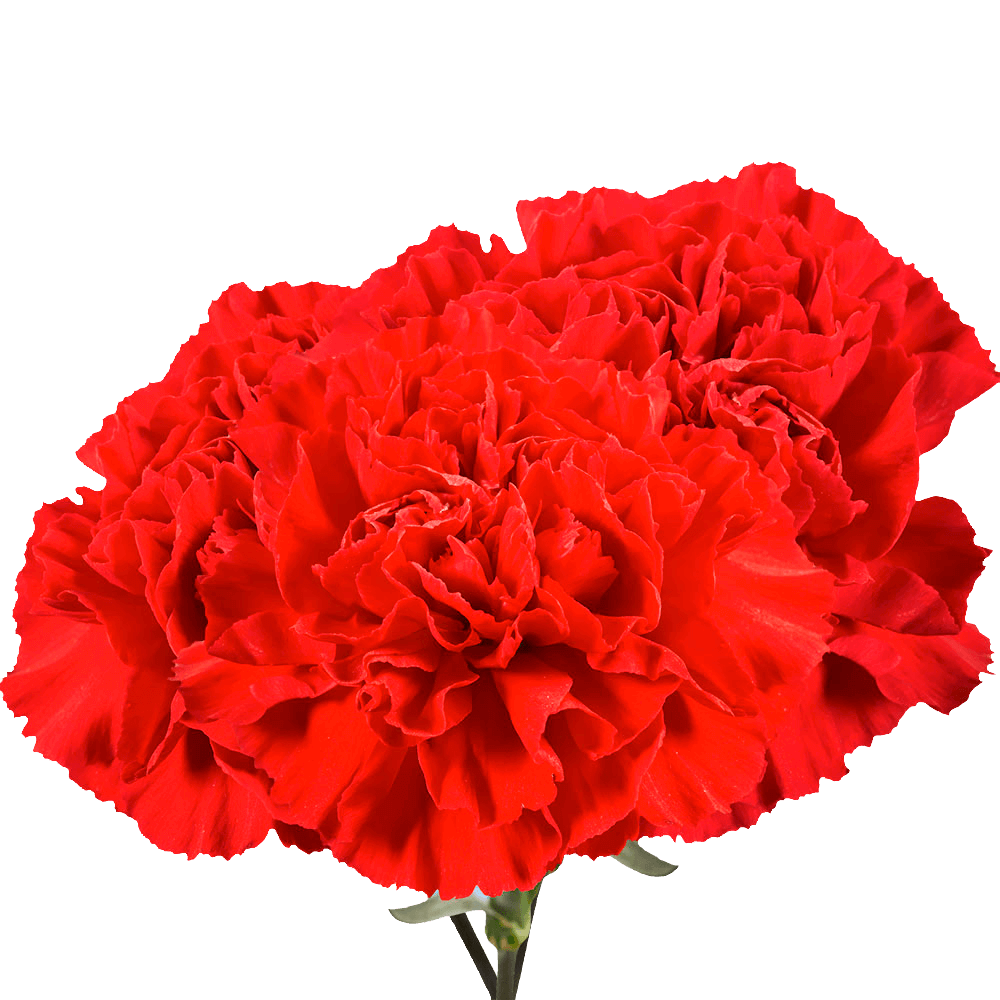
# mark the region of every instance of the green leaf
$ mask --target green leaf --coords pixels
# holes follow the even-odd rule
[[[648,876],[660,877],[671,874],[679,867],[658,858],[645,850],[634,841],[629,841],[620,854],[615,856],[616,861],[635,871]]]
[[[490,911],[490,899],[477,890],[470,897],[442,900],[438,892],[425,901],[411,906],[388,910],[395,919],[405,923],[417,924],[476,910]]]

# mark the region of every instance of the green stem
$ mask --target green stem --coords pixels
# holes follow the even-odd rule
[[[451,919],[462,941],[471,956],[490,995],[491,1000],[496,1000],[497,990],[497,975],[483,945],[467,913],[460,913]]]
[[[517,952],[500,950],[498,954],[497,986],[496,991],[496,1000],[514,1000],[516,993],[516,962]]]
[[[515,982],[515,996],[519,986],[526,950],[530,939],[530,935],[521,945],[516,953]],[[533,920],[541,885],[541,882],[536,889],[534,897],[531,904],[531,916]]]

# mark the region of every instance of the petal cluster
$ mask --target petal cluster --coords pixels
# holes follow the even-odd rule
[[[947,712],[966,699],[991,657],[988,642],[965,618],[965,602],[986,556],[957,505],[941,498],[915,502],[919,455],[945,437],[955,411],[998,380],[986,353],[935,288],[821,195],[797,187],[791,168],[772,164],[650,198],[607,189],[520,204],[525,252],[445,228],[355,289],[321,285],[228,290],[162,380],[127,398],[79,453],[107,485],[40,509],[18,585],[19,660],[2,691],[42,753],[64,764],[75,781],[134,817],[149,840],[170,851],[232,855],[258,843],[270,829],[304,850],[326,849],[374,880],[454,896],[532,887],[568,853],[613,854],[642,833],[713,837],[845,773],[844,755],[889,729],[918,701]]]

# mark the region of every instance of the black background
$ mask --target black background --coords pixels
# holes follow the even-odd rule
[[[748,162],[785,161],[797,167],[799,183],[831,195],[895,253],[936,279],[944,295],[1000,363],[992,297],[994,262],[978,249],[984,223],[985,148],[962,121],[913,123],[886,118],[744,128],[653,117],[601,119],[560,105],[532,120],[493,109],[460,126],[411,107],[352,115],[332,100],[326,115],[266,105],[243,110],[221,105],[196,124],[165,94],[139,116],[90,112],[71,98],[39,148],[57,156],[51,181],[40,185],[23,164],[31,220],[24,225],[14,291],[21,325],[7,336],[27,351],[8,371],[10,595],[36,507],[101,481],[72,455],[123,395],[162,377],[179,346],[206,318],[209,303],[231,284],[320,281],[355,285],[441,224],[502,237],[515,252],[523,248],[514,210],[518,200],[608,185],[655,195],[686,181],[733,175]],[[520,995],[530,998],[557,983],[567,996],[604,996],[603,984],[657,975],[666,992],[683,972],[713,992],[756,986],[800,992],[803,967],[827,987],[850,989],[947,982],[958,991],[983,971],[988,918],[980,906],[997,892],[994,839],[997,679],[990,677],[949,717],[922,706],[909,711],[894,732],[849,755],[849,776],[800,801],[782,803],[754,827],[700,845],[647,840],[646,847],[682,867],[666,880],[647,879],[607,859],[569,858],[542,888]],[[148,843],[131,820],[70,782],[64,770],[34,754],[18,720],[0,712],[6,792],[1,837],[6,860],[7,949],[12,952],[41,937],[50,951],[52,985],[79,981],[82,974],[141,993],[143,983],[117,982],[126,962],[178,983],[205,959],[195,992],[294,989],[318,976],[325,995],[336,995],[350,967],[376,996],[401,997],[425,976],[445,997],[485,994],[448,921],[415,927],[398,925],[385,910],[424,898],[413,890],[378,887],[328,856],[283,849],[275,837],[233,861],[166,854]],[[1000,548],[991,475],[997,414],[995,392],[959,411],[947,442],[923,458],[919,496],[946,495],[962,504],[983,547]],[[996,642],[994,556],[970,598],[968,618]]]

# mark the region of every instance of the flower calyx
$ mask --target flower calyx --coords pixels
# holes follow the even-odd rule
[[[499,951],[516,951],[527,939],[530,932],[532,904],[540,886],[536,886],[529,891],[510,890],[490,898],[477,889],[468,897],[445,900],[436,893],[424,902],[402,908],[390,909],[390,914],[401,922],[415,924],[474,911],[484,911],[486,915],[486,937]]]

